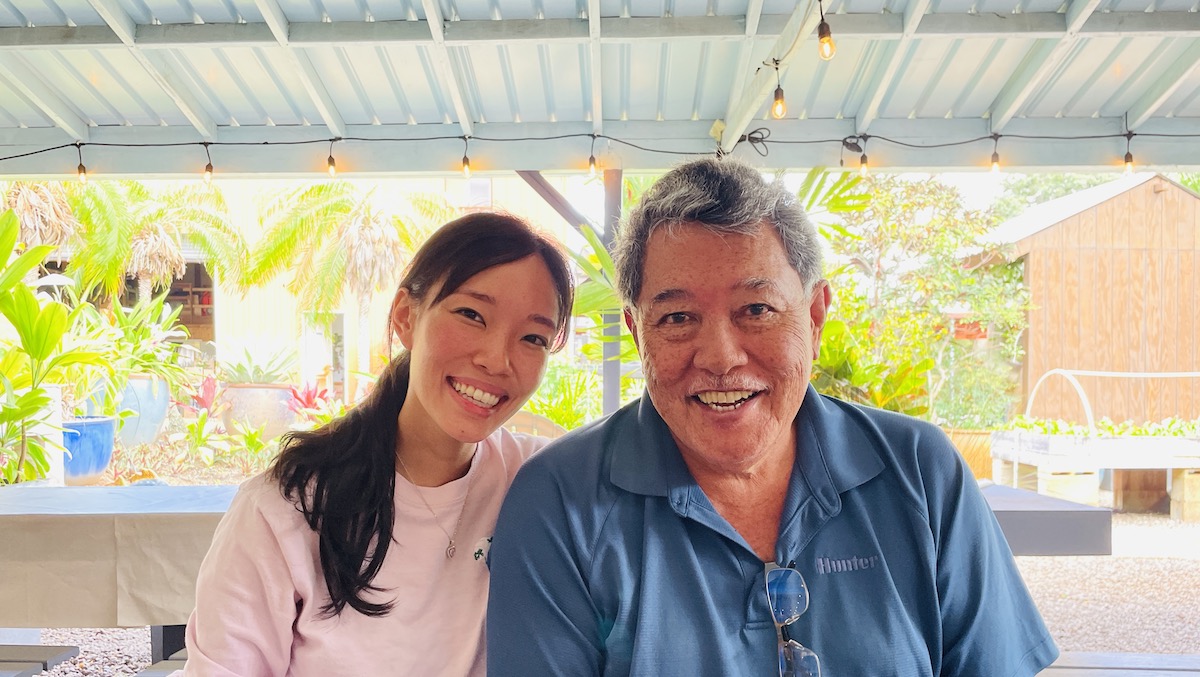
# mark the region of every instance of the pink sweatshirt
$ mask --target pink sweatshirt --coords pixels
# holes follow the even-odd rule
[[[394,541],[373,584],[387,591],[370,595],[372,601],[394,600],[391,613],[378,619],[365,616],[347,606],[338,617],[323,618],[319,609],[329,598],[320,567],[317,537],[291,503],[283,498],[277,485],[261,474],[243,484],[218,528],[199,573],[196,590],[197,602],[186,629],[187,668],[173,676],[269,676],[326,677],[333,675],[485,675],[485,619],[489,577],[485,560],[500,504],[520,464],[548,440],[516,434],[501,429],[481,443],[466,477],[439,487],[417,487],[397,473],[396,482]],[[428,509],[447,532],[453,533],[461,509],[465,510],[456,540],[457,550],[453,560],[446,557],[447,538]]]

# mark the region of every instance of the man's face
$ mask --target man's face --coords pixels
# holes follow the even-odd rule
[[[807,293],[797,271],[788,263],[782,241],[771,226],[761,226],[751,235],[719,235],[693,223],[655,231],[648,242],[640,297],[625,316],[641,355],[650,398],[668,425],[688,465],[693,469],[732,475],[752,470],[761,460],[794,447],[793,421],[803,401],[830,298],[829,285],[822,279]]]

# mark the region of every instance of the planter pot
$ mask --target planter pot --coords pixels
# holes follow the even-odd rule
[[[265,427],[265,434],[268,439],[276,437],[289,430],[289,426],[295,419],[295,415],[288,406],[292,398],[289,384],[225,384],[222,397],[229,405],[222,415],[222,420],[227,433],[236,433],[235,423],[239,422],[253,428]]]
[[[69,454],[65,467],[65,479],[67,485],[86,485],[98,483],[102,475],[111,461],[115,439],[117,419],[111,416],[81,417],[63,422],[63,443]]]
[[[162,431],[170,402],[170,392],[166,380],[144,374],[131,375],[121,397],[118,409],[130,409],[136,413],[125,418],[119,432],[119,439],[123,447],[154,443]]]

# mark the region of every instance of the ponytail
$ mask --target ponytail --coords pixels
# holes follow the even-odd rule
[[[385,616],[395,603],[391,602],[373,603],[364,599],[366,593],[384,591],[371,583],[382,566],[393,538],[397,418],[407,392],[410,373],[410,357],[406,351],[389,362],[367,398],[342,417],[316,430],[288,432],[281,441],[282,450],[269,471],[282,493],[304,516],[308,526],[318,533],[320,561],[330,599],[321,609],[328,618],[340,614],[346,605],[367,616]]]

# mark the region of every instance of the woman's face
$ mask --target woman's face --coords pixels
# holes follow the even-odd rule
[[[404,290],[399,291],[392,307],[392,327],[411,354],[412,364],[407,398],[401,414],[401,425],[425,427],[421,438],[436,435],[438,430],[461,443],[476,443],[491,434],[524,404],[537,388],[543,376],[556,330],[558,300],[551,274],[540,256],[533,255],[479,272],[436,304],[429,303],[441,289],[431,289],[425,303],[418,303]]]

